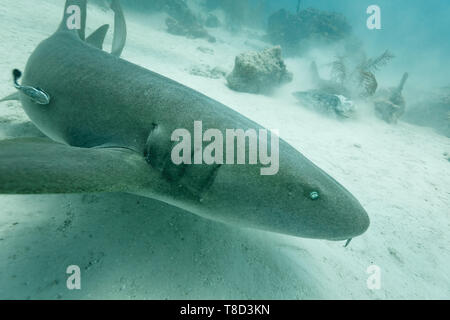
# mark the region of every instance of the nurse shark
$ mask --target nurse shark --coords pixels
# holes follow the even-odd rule
[[[369,225],[369,218],[365,210],[353,195],[284,140],[279,141],[279,171],[272,175],[260,175],[260,166],[247,164],[235,165],[220,164],[176,164],[170,159],[174,144],[171,133],[180,128],[192,128],[194,121],[201,121],[204,129],[214,129],[224,132],[230,128],[265,130],[261,126],[228,107],[194,90],[163,76],[120,58],[127,34],[124,16],[118,1],[111,2],[115,17],[114,39],[111,53],[101,50],[108,26],[102,26],[89,37],[85,37],[87,7],[86,0],[66,0],[63,20],[55,33],[39,44],[30,57],[23,73],[14,69],[16,93],[7,97],[6,100],[18,99],[34,125],[49,138],[22,138],[0,141],[0,194],[36,194],[125,192],[159,200],[205,218],[242,227],[253,228],[298,237],[333,240],[349,239],[364,233]],[[80,15],[79,28],[72,28],[69,22],[78,9]]]

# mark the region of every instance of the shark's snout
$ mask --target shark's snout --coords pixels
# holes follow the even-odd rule
[[[325,238],[329,240],[343,240],[355,237],[361,235],[368,229],[370,222],[368,214],[363,207],[355,197],[343,187],[339,185],[339,191],[335,190],[333,194],[327,194],[326,198],[323,205],[323,212],[322,212],[324,223],[329,226],[328,234]]]
[[[355,237],[361,235],[368,229],[370,222],[367,212],[355,197],[344,187],[323,171],[311,164],[313,167],[308,169],[309,174],[305,175],[296,183],[291,187],[289,192],[292,193],[292,189],[297,189],[296,197],[291,197],[288,199],[279,199],[286,202],[285,206],[289,206],[292,210],[290,215],[296,226],[295,232],[302,233],[309,237],[326,239],[331,240],[343,240]]]
[[[260,229],[291,236],[332,240],[344,240],[358,236],[365,232],[369,225],[369,218],[363,207],[353,195],[328,175],[296,152],[296,158],[305,161],[299,166],[293,167],[285,162],[280,168],[278,175],[261,177],[256,170],[253,175],[243,166],[225,166],[219,170],[214,183],[203,198],[202,208],[208,217],[235,225]]]

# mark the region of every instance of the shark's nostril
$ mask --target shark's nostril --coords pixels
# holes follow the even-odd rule
[[[309,194],[311,195],[309,195],[311,200],[315,200],[319,199],[319,193],[316,191],[314,191]]]

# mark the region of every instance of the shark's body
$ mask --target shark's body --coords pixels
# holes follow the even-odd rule
[[[55,142],[33,139],[22,139],[0,142],[0,193],[12,194],[90,192],[128,192],[154,198],[214,220],[296,236],[335,240],[347,239],[361,234],[369,227],[368,216],[357,200],[339,184],[284,141],[279,142],[279,172],[275,175],[262,176],[258,165],[174,165],[170,156],[173,145],[170,134],[178,128],[192,128],[195,121],[202,121],[203,130],[214,128],[223,132],[227,129],[264,129],[257,124],[222,104],[181,84],[105,52],[83,41],[85,34],[68,30],[63,26],[53,35],[38,46],[29,59],[23,76],[23,85],[43,88],[51,97],[51,103],[45,106],[38,105],[21,93],[20,100],[26,112],[37,127]],[[68,0],[65,5],[78,4],[85,9],[85,1]],[[318,196],[311,199],[312,192]]]

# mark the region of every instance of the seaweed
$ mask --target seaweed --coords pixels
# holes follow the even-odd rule
[[[331,63],[331,77],[333,81],[343,86],[352,86],[356,89],[361,90],[358,96],[365,97],[372,96],[376,91],[378,87],[378,83],[376,79],[375,73],[388,64],[395,56],[388,50],[387,50],[376,58],[367,58],[364,54],[362,57],[360,62],[356,64],[356,65],[350,73],[349,61],[349,57],[341,56],[336,57],[336,60]]]
[[[364,90],[360,95],[364,97],[368,97],[374,95],[378,87],[378,83],[375,76],[372,72],[361,71],[359,74],[360,78],[359,79],[359,86],[363,88]]]
[[[342,85],[344,85],[345,82],[347,78],[347,67],[345,61],[345,57],[341,56],[337,56],[337,60],[335,60],[332,64],[332,69],[331,74],[332,80]]]
[[[389,62],[391,60],[395,57],[388,49],[384,53],[377,57],[373,59],[367,59],[361,63],[358,67],[358,68],[364,72],[374,72],[379,71],[380,68],[386,66]]]

